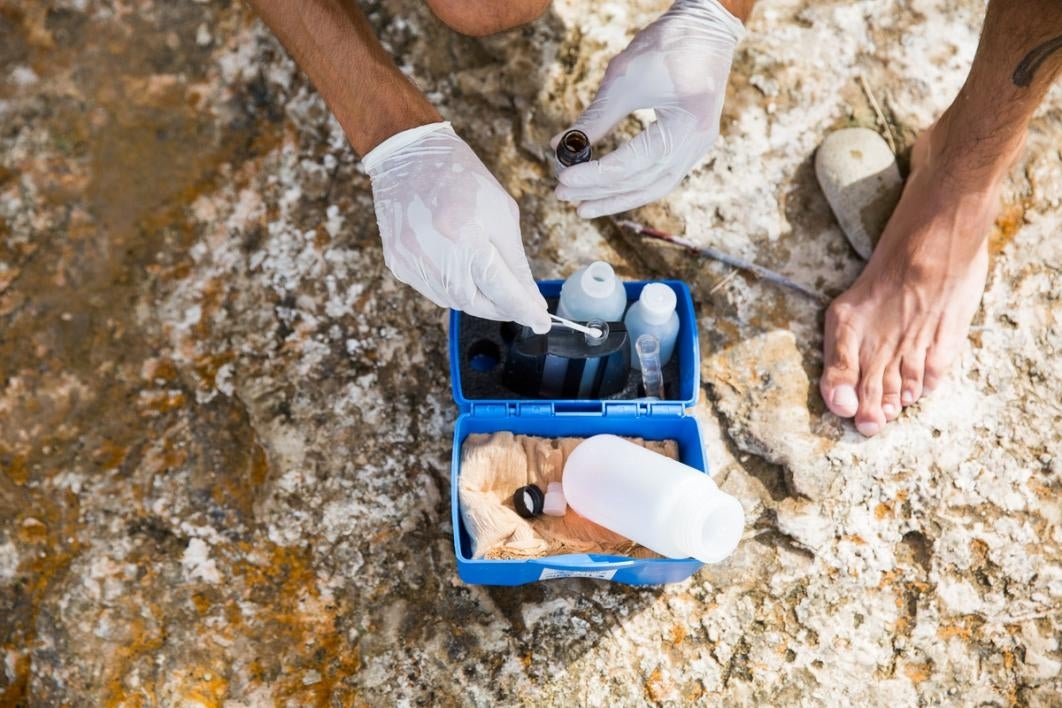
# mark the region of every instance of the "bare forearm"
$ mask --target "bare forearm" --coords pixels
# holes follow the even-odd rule
[[[749,15],[756,0],[720,0],[720,4],[743,23],[746,23]]]
[[[427,100],[397,68],[375,37],[371,27],[354,0],[247,0],[275,34],[329,105],[356,151],[363,155],[392,134],[417,126],[441,120],[440,116]]]

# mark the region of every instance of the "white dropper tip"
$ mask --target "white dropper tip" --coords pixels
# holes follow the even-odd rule
[[[654,324],[661,324],[667,321],[675,310],[677,305],[677,297],[674,291],[668,286],[662,283],[651,283],[644,287],[639,298],[646,320]]]

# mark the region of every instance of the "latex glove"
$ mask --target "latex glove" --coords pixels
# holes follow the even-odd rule
[[[708,152],[717,138],[727,79],[736,46],[745,33],[741,22],[714,0],[677,0],[663,16],[637,34],[627,48],[611,60],[596,98],[572,127],[584,131],[593,144],[601,140],[617,123],[636,109],[653,108],[657,120],[627,143],[604,157],[563,169],[558,175],[557,198],[578,204],[578,215],[589,218],[625,211],[659,199],[671,191]],[[554,148],[562,133],[553,138]]]
[[[395,276],[437,304],[491,320],[516,321],[544,334],[551,327],[546,303],[534,282],[521,241],[518,206],[463,140],[456,135],[448,121],[408,129],[389,138],[365,155],[362,162],[371,179],[376,217],[381,235],[385,262]]]

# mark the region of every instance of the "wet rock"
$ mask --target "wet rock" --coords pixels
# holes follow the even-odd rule
[[[877,132],[864,128],[847,128],[832,132],[822,142],[815,155],[815,170],[818,181],[841,227],[852,246],[864,260],[869,258],[900,196],[903,184],[894,155],[885,141]]]

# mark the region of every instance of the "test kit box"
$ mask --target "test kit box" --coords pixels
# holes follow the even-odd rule
[[[606,399],[546,399],[517,396],[500,383],[509,334],[505,324],[482,320],[451,310],[449,333],[450,366],[453,395],[460,412],[454,430],[451,479],[452,520],[458,572],[462,580],[470,584],[515,585],[563,577],[588,577],[638,585],[676,582],[686,579],[704,564],[694,559],[637,558],[592,554],[568,554],[516,560],[473,559],[471,542],[461,516],[458,493],[462,444],[469,435],[508,431],[515,434],[548,437],[588,437],[605,433],[656,440],[674,439],[678,445],[680,462],[708,474],[700,424],[686,412],[696,401],[699,389],[700,357],[695,315],[690,290],[682,281],[641,281],[624,283],[629,306],[638,300],[643,288],[651,282],[661,282],[676,293],[679,330],[673,357],[664,368],[665,397],[657,401],[636,400],[639,396],[637,372],[623,391]],[[554,312],[562,281],[541,281],[538,286]]]

